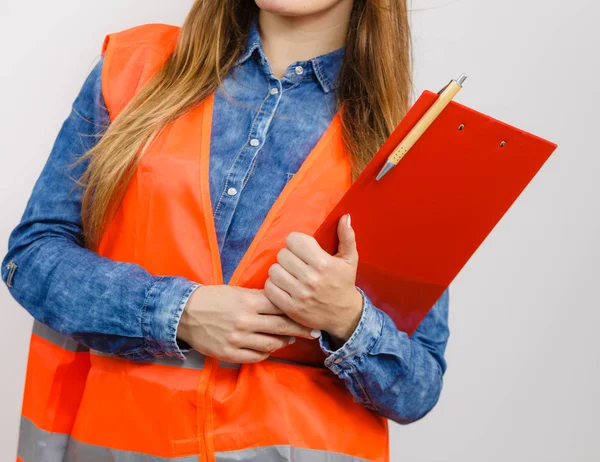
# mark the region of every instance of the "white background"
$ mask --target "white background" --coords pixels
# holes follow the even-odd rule
[[[558,149],[453,283],[450,290],[451,336],[447,352],[448,368],[441,400],[428,417],[408,427],[391,426],[392,461],[600,461],[597,447],[600,377],[600,295],[598,291],[600,247],[600,121],[597,111],[600,94],[598,88],[600,32],[600,3],[589,0],[413,0],[412,17],[415,49],[417,94],[426,88],[436,91],[463,71],[470,76],[457,101],[560,144]],[[5,255],[8,235],[17,222],[71,104],[99,54],[104,34],[147,22],[181,23],[191,2],[158,0],[0,0],[0,254]],[[31,319],[2,286],[0,290],[0,348],[4,355],[0,388],[0,461],[14,460]]]

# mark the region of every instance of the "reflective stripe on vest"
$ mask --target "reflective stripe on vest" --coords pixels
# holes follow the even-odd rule
[[[113,449],[81,443],[65,434],[51,433],[41,430],[28,419],[22,417],[20,428],[20,437],[18,451],[18,457],[24,462],[175,462],[198,462],[198,455],[194,455],[170,458]],[[289,461],[300,462],[369,462],[364,459],[328,452],[281,445],[215,453],[216,462],[285,462]]]
[[[136,363],[140,365],[149,364],[163,365],[166,366],[197,370],[203,370],[206,360],[206,356],[192,349],[192,351],[185,353],[186,360],[181,360],[175,357],[159,358],[147,361],[140,361]],[[267,358],[267,361],[272,361],[284,364],[307,367],[316,367],[310,364],[305,364],[300,362],[287,360],[278,358]],[[242,365],[223,361],[219,361],[219,367],[230,369],[240,369]],[[90,350],[91,354],[117,359],[124,359],[119,357],[94,350]]]
[[[32,333],[53,344],[71,352],[83,352],[88,351],[88,349],[74,340],[65,336],[36,320],[34,323]]]

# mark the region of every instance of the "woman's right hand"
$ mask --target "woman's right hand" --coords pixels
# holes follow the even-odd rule
[[[178,326],[177,337],[187,343],[194,349],[208,356],[232,363],[256,363],[268,358],[271,353],[287,346],[298,337],[314,340],[320,336],[320,332],[303,326],[293,321],[269,301],[262,290],[249,289],[225,285],[201,286],[193,292],[186,305]]]

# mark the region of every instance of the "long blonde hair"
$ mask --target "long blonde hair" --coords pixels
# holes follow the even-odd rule
[[[96,250],[103,232],[119,205],[145,147],[170,123],[198,105],[216,90],[244,51],[251,21],[259,11],[253,0],[196,0],[183,25],[174,51],[160,70],[129,103],[108,127],[97,144],[80,159],[90,161],[79,182],[84,188],[82,203],[82,220],[86,246]],[[412,68],[411,43],[406,0],[354,0],[346,42],[345,56],[338,78],[336,93],[338,109],[344,104],[342,119],[344,143],[352,158],[354,176],[364,168],[407,111],[412,89]]]

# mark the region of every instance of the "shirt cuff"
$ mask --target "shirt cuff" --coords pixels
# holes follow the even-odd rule
[[[180,277],[155,277],[146,294],[146,299],[142,316],[142,331],[147,351],[154,357],[174,356],[184,360],[184,351],[180,347],[176,338],[178,325],[184,309],[191,295],[201,285]]]
[[[326,354],[325,366],[327,367],[338,376],[363,356],[367,354],[382,335],[383,322],[381,314],[374,306],[368,297],[358,286],[357,288],[363,297],[363,311],[360,320],[354,332],[345,344],[337,350],[333,351],[331,343],[328,335],[322,335],[319,341],[322,351]]]

